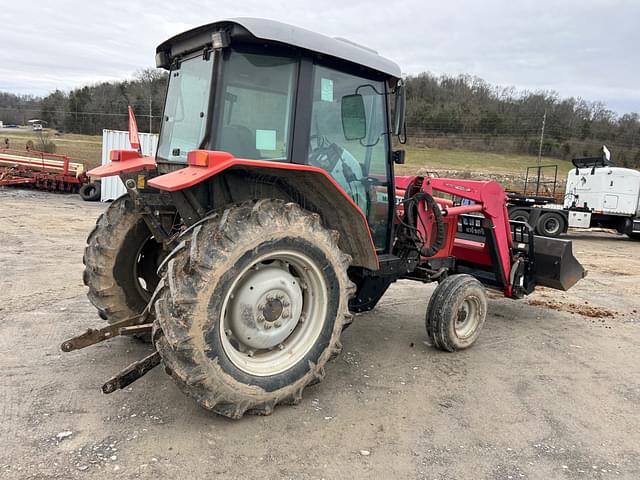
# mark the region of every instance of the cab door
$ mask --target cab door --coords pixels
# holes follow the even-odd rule
[[[386,250],[389,238],[390,200],[389,142],[385,90],[384,82],[334,69],[324,65],[315,65],[314,69],[308,163],[326,170],[366,215],[377,250]]]

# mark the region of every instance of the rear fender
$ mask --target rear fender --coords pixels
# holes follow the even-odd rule
[[[109,152],[110,162],[90,170],[87,175],[99,178],[147,170],[155,170],[157,166],[154,157],[144,157],[134,150],[113,150]]]
[[[378,270],[378,259],[368,223],[364,214],[343,189],[326,171],[313,166],[270,161],[239,159],[226,152],[197,150],[188,153],[189,166],[148,180],[148,186],[157,189],[172,192],[183,190],[209,180],[222,173],[230,172],[239,173],[253,178],[263,176],[279,179],[300,197],[302,206],[318,213],[327,227],[336,230],[340,233],[339,245],[342,250],[353,257],[352,265],[374,270]]]

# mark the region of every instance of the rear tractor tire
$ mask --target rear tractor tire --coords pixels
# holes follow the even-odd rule
[[[169,256],[162,268],[164,272],[155,301],[156,318],[153,339],[167,370],[184,393],[192,397],[204,408],[236,420],[246,413],[269,415],[277,404],[297,404],[305,387],[321,380],[325,374],[325,364],[341,352],[340,335],[344,326],[349,320],[348,301],[356,289],[346,274],[351,258],[338,249],[338,233],[322,227],[319,216],[302,209],[299,205],[278,200],[265,199],[233,206],[221,213],[214,213],[184,233],[180,244]]]
[[[428,336],[436,349],[452,352],[470,347],[478,338],[486,318],[487,308],[487,298],[484,286],[474,277],[464,274],[456,274],[448,277],[437,286],[430,299],[426,315],[426,327]]]
[[[97,309],[100,317],[112,323],[141,313],[149,301],[159,280],[156,270],[162,258],[162,246],[155,241],[141,215],[135,210],[133,202],[128,195],[124,195],[113,202],[98,219],[95,227],[88,237],[83,260],[85,267],[83,278],[85,285],[89,287],[88,298]]]

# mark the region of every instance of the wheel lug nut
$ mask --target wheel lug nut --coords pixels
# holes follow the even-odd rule
[[[283,302],[283,306],[285,307],[289,307],[290,306],[290,302],[286,300]]]
[[[265,317],[262,315],[258,315],[257,320],[260,324],[261,323],[265,321]]]
[[[284,349],[284,345],[283,344],[279,344],[278,347],[279,350],[283,350]]]
[[[287,318],[290,316],[290,312],[288,310],[284,310],[282,314],[282,317],[286,319]]]
[[[277,328],[281,326],[283,324],[279,321],[275,321],[274,324],[275,327]]]
[[[284,295],[282,294],[277,294],[276,298],[279,300],[283,300],[284,299]]]
[[[268,322],[264,324],[264,329],[266,329],[267,330],[272,328],[272,327],[271,323]]]
[[[265,304],[261,303],[259,304],[258,304],[257,308],[259,311],[263,311],[265,308]]]

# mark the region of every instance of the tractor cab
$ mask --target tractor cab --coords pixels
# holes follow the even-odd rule
[[[188,31],[170,39],[157,47],[156,60],[158,66],[169,70],[169,81],[156,160],[161,171],[171,169],[174,165],[188,163],[188,153],[195,150],[223,151],[241,159],[279,162],[314,166],[325,170],[364,213],[372,230],[376,247],[383,250],[389,241],[387,233],[392,213],[388,199],[392,198],[391,137],[403,126],[404,98],[399,66],[371,50],[342,39],[329,38],[313,32],[268,20],[244,18],[218,22]],[[397,104],[398,116],[392,121],[388,107],[392,101]]]

